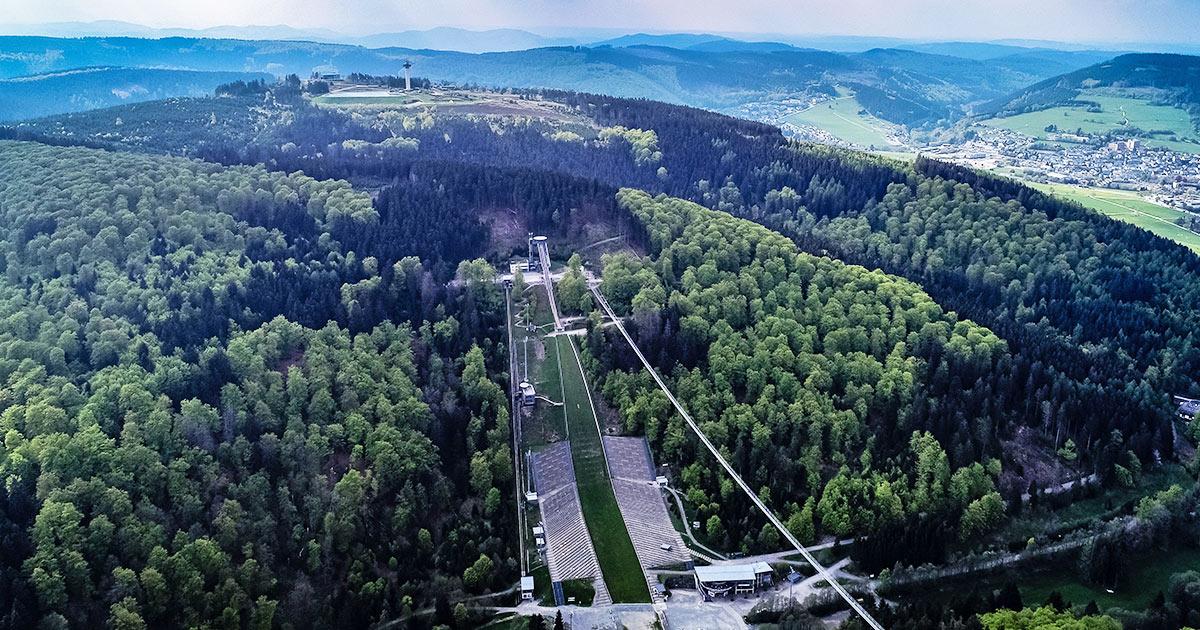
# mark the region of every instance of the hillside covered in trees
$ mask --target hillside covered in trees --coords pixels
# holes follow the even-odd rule
[[[1011,360],[1004,342],[986,329],[947,313],[910,281],[799,252],[788,238],[751,223],[680,200],[624,189],[620,202],[642,222],[649,235],[651,261],[622,255],[606,260],[601,288],[617,310],[630,315],[642,350],[655,358],[696,419],[758,493],[780,507],[794,534],[811,543],[819,532],[841,537],[875,532],[909,519],[925,530],[944,522],[948,539],[969,539],[1001,521],[1006,507],[995,487],[1000,468],[991,404],[998,364]],[[706,530],[717,539],[731,534],[746,550],[778,548],[778,533],[768,525],[754,532],[755,512],[694,441],[685,439],[686,427],[615,334],[593,326],[587,348],[603,377],[601,389],[620,411],[629,432],[644,433],[665,459],[680,468],[682,487],[707,521]],[[953,471],[941,444],[969,444],[965,463]],[[966,430],[945,418],[976,418]]]
[[[265,72],[306,76],[320,66],[378,75],[398,73],[403,59],[411,60],[424,78],[461,85],[595,91],[606,94],[729,110],[745,103],[766,102],[781,95],[799,98],[832,94],[836,85],[853,85],[856,91],[872,95],[864,105],[890,121],[914,125],[953,120],[961,116],[967,105],[1001,97],[1064,70],[1087,64],[1052,51],[1027,51],[1028,58],[966,58],[908,50],[885,49],[852,54],[781,45],[755,45],[729,40],[684,47],[665,38],[635,38],[586,46],[537,46],[535,42],[510,51],[475,54],[414,46],[377,48],[307,41],[276,41],[174,37],[151,39],[124,37],[63,38],[14,36],[0,38],[0,79],[93,66],[114,66],[209,71]],[[455,37],[460,46],[480,37],[478,32]],[[36,110],[19,117],[37,116]]]
[[[497,291],[475,265],[464,263],[455,289],[435,282],[418,257],[375,257],[330,235],[385,222],[368,197],[341,182],[177,159],[3,141],[0,145],[0,222],[4,226],[0,374],[6,393],[0,414],[0,493],[0,607],[6,627],[104,626],[355,627],[423,605],[448,593],[488,589],[511,572],[512,504],[498,499],[512,476],[505,391],[493,381]],[[388,302],[387,315],[364,304],[375,293]]]
[[[174,99],[36,120],[0,128],[0,220],[10,236],[0,242],[0,373],[10,394],[0,402],[4,507],[0,514],[0,609],[14,628],[40,621],[92,627],[122,617],[158,625],[360,626],[510,584],[515,576],[503,302],[492,267],[523,248],[527,228],[565,238],[589,220],[613,226],[647,256],[624,253],[605,258],[602,288],[671,385],[740,470],[802,537],[867,535],[897,543],[858,560],[876,568],[943,560],[949,547],[964,548],[1022,507],[1022,494],[1052,482],[1035,465],[1048,458],[1079,477],[1096,472],[1104,488],[1130,485],[1140,473],[1189,451],[1200,424],[1175,424],[1171,394],[1200,396],[1200,259],[1178,245],[1020,185],[926,159],[907,163],[789,142],[774,127],[663,103],[560,92],[506,94],[525,116],[476,110],[315,106],[290,79],[276,86],[243,85],[215,98]],[[594,319],[585,345],[589,372],[629,433],[648,435],[656,458],[677,467],[690,504],[700,506],[706,534],[732,548],[773,551],[780,543],[699,449],[622,345]],[[1132,551],[1114,534],[1093,553],[1106,576]],[[577,267],[567,272],[584,296]]]
[[[1124,90],[1188,110],[1194,120],[1200,120],[1200,58],[1188,55],[1142,53],[1121,55],[1111,60],[1048,78],[979,107],[980,114],[1005,115],[1037,110],[1076,102],[1083,90],[1102,88]]]
[[[1193,254],[1163,239],[1009,181],[924,159],[908,164],[788,142],[772,127],[689,108],[571,93],[526,93],[529,103],[561,103],[569,108],[566,118],[501,119],[484,116],[317,108],[277,90],[275,106],[237,109],[237,99],[186,99],[162,103],[160,110],[143,104],[27,123],[2,131],[9,136],[191,155],[225,163],[262,163],[273,169],[378,185],[397,178],[453,182],[496,191],[483,205],[532,204],[540,226],[563,219],[571,208],[591,207],[618,218],[610,196],[620,185],[669,194],[764,224],[792,238],[806,252],[824,254],[908,278],[922,286],[940,306],[989,328],[1010,346],[1011,360],[997,365],[989,415],[1001,441],[1018,425],[1037,428],[1053,452],[1070,439],[1082,450],[1080,464],[1112,480],[1120,463],[1102,453],[1132,450],[1144,462],[1173,457],[1170,394],[1200,395],[1200,355],[1196,301],[1200,263]],[[980,448],[967,442],[947,448],[955,464],[969,463]],[[604,135],[604,129],[641,130],[648,161],[625,136]],[[1030,483],[1015,463],[1010,497]],[[216,117],[216,124],[193,126],[181,122]],[[155,117],[182,121],[147,129]],[[950,426],[964,426],[970,418],[942,418]],[[516,177],[523,182],[513,189],[500,182]],[[111,125],[116,114],[125,122],[119,130]],[[464,258],[483,254],[478,250],[461,252]],[[504,178],[487,176],[496,168]]]
[[[608,194],[621,185],[670,194],[777,228],[807,252],[822,253],[910,278],[944,307],[987,326],[1011,346],[1014,358],[1000,384],[1005,402],[997,405],[996,427],[1015,423],[1040,428],[1059,447],[1069,436],[1085,450],[1083,460],[1111,476],[1114,464],[1097,460],[1117,431],[1143,461],[1172,456],[1170,394],[1200,395],[1200,348],[1192,332],[1200,327],[1193,305],[1200,267],[1194,255],[1168,241],[1017,184],[926,159],[907,164],[787,142],[775,128],[697,110],[616,98],[548,92],[523,97],[562,103],[577,113],[569,124],[536,118],[516,124],[480,116],[371,113],[312,107],[297,98],[281,96],[273,107],[239,110],[230,98],[171,101],[161,107],[133,106],[9,127],[8,136],[193,155],[224,163],[266,163],[269,168],[377,185],[395,178],[457,178],[496,167],[550,193],[523,197],[524,203],[538,204],[541,225],[579,204],[612,210]],[[652,130],[654,162],[638,161],[627,140],[600,138],[601,129]],[[154,115],[182,122],[145,130]],[[552,185],[529,172],[554,172],[562,185]],[[190,126],[181,121],[212,119],[216,125]],[[1116,410],[1100,417],[1090,411],[1098,406]],[[116,114],[126,123],[117,131],[111,123]]]
[[[93,67],[10,78],[0,78],[0,100],[4,105],[0,110],[0,120],[9,121],[160,99],[170,96],[204,96],[212,93],[218,85],[236,80],[270,79],[269,75],[227,71],[197,71],[156,68]]]

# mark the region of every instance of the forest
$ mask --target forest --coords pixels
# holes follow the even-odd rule
[[[641,349],[672,376],[672,388],[688,401],[689,410],[762,497],[781,507],[792,532],[807,543],[826,533],[841,537],[875,532],[910,518],[948,521],[950,539],[968,540],[999,523],[1006,507],[995,486],[1000,470],[991,404],[995,365],[1012,360],[1003,341],[984,328],[945,312],[912,282],[799,252],[791,241],[760,226],[680,200],[625,189],[620,201],[648,230],[651,260],[619,255],[606,261],[601,289],[619,312],[631,316]],[[681,418],[667,412],[670,405],[611,332],[593,325],[587,347],[607,398],[618,408],[629,432],[646,434],[656,452],[679,469],[683,489],[702,517],[709,536],[749,551],[769,551],[781,543],[774,527],[753,528],[755,511],[687,434]],[[967,464],[952,466],[942,443],[969,450]],[[975,418],[966,433],[944,418]]]
[[[516,577],[509,424],[503,302],[492,267],[523,247],[524,228],[563,237],[585,215],[618,227],[645,256],[624,252],[603,259],[602,290],[705,430],[800,537],[860,537],[856,562],[873,569],[940,561],[987,536],[1044,482],[1016,438],[1031,433],[1034,448],[1076,474],[1097,473],[1104,488],[1121,488],[1192,449],[1174,430],[1171,395],[1200,396],[1200,259],[1176,244],[1010,181],[923,158],[908,163],[789,141],[774,127],[664,103],[553,91],[515,91],[513,97],[556,114],[524,117],[317,107],[288,82],[226,84],[218,96],[142,103],[0,126],[0,219],[10,236],[0,242],[0,374],[7,392],[1,403],[0,612],[7,627],[174,626],[357,627],[510,585]],[[673,466],[708,538],[744,552],[779,549],[779,539],[713,466],[625,347],[590,314],[586,368],[629,433],[648,435],[656,459]],[[1196,499],[1189,489],[1135,510],[1084,552],[1089,580],[1112,580],[1138,554],[1195,528],[1185,516]],[[959,627],[1006,605],[992,600],[892,609],[889,627]],[[1186,583],[1160,606],[1181,624],[1198,608]],[[576,263],[566,275],[567,307],[587,314],[591,306]],[[496,216],[520,225],[515,243]]]
[[[119,110],[124,124],[114,134],[109,111],[34,122],[2,131],[15,136],[194,155],[229,164],[262,162],[272,168],[379,185],[424,169],[457,172],[464,163],[522,173],[532,170],[578,177],[576,196],[521,195],[542,202],[542,221],[585,202],[605,207],[608,192],[621,185],[670,194],[761,223],[791,237],[803,250],[881,269],[919,283],[939,304],[989,328],[1009,344],[1014,356],[997,385],[1008,397],[994,421],[1001,430],[1010,422],[1040,428],[1057,450],[1069,438],[1083,449],[1083,464],[1096,464],[1117,429],[1139,458],[1171,457],[1169,395],[1200,394],[1195,302],[1198,266],[1195,256],[1165,240],[1014,183],[921,158],[912,165],[784,140],[776,128],[698,110],[650,102],[561,92],[527,93],[526,98],[558,101],[583,114],[598,128],[654,129],[660,160],[646,166],[618,144],[596,140],[557,142],[548,121],[502,122],[472,116],[402,117],[398,120],[308,106],[302,101],[282,95],[275,107],[215,114],[233,105],[230,99],[183,99],[162,104],[167,121],[217,118],[217,127],[167,123],[150,130],[157,112],[136,104]],[[343,148],[338,136],[375,143],[396,135],[418,141],[419,150],[381,148],[371,154]],[[1098,404],[1119,411],[1103,417],[1088,412]],[[1117,471],[1108,461],[1101,472],[1109,478]]]
[[[450,273],[462,281],[446,287],[414,256],[379,258],[332,237],[339,223],[377,225],[383,220],[369,197],[341,182],[180,159],[0,142],[0,221],[9,235],[2,247],[0,373],[6,392],[0,412],[3,546],[0,597],[6,627],[357,627],[428,605],[452,592],[479,592],[505,582],[513,573],[513,505],[499,499],[512,474],[506,394],[491,377],[504,359],[495,344],[499,296],[487,266],[465,261]]]

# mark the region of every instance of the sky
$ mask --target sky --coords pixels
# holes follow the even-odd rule
[[[583,28],[657,32],[676,31],[802,35],[853,35],[950,40],[1037,39],[1093,43],[1152,42],[1200,44],[1200,0],[51,0],[4,0],[3,23],[20,24],[74,21],[117,20],[157,27],[203,28],[224,25],[287,25],[299,28],[323,28],[349,34],[360,34],[449,26],[479,29],[510,27],[545,33]]]

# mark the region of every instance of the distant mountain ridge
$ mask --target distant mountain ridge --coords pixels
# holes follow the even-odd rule
[[[270,75],[238,72],[108,67],[92,67],[56,71],[44,74],[0,79],[0,121],[14,120],[67,113],[178,96],[209,96],[218,85],[238,80],[271,79]]]
[[[859,53],[841,53],[795,47],[781,42],[745,42],[712,35],[661,35],[636,34],[599,46],[558,46],[479,54],[410,47],[369,48],[357,45],[299,41],[186,38],[53,38],[28,36],[0,37],[0,78],[94,66],[261,73],[310,75],[316,68],[335,68],[342,73],[399,74],[405,59],[413,62],[417,75],[458,84],[560,89],[644,98],[729,112],[746,103],[768,102],[779,97],[808,98],[834,94],[838,86],[852,88],[864,108],[880,118],[910,126],[956,119],[975,105],[990,102],[1060,72],[1072,53],[1035,51],[983,60],[894,48],[878,48]],[[500,33],[486,45],[520,44],[524,34]],[[459,31],[445,30],[435,37],[472,37]]]
[[[346,42],[370,48],[396,47],[476,53],[521,51],[535,48],[576,45],[581,42],[571,38],[542,36],[528,31],[516,29],[494,29],[479,31],[446,27],[424,30],[411,30],[392,33],[383,33],[347,38]]]

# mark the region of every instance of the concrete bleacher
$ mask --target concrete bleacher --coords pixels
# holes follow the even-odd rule
[[[532,454],[531,463],[534,474],[534,488],[540,494],[549,494],[569,485],[575,485],[575,476],[569,441],[561,441],[549,445]]]
[[[604,449],[608,462],[611,476],[615,479],[627,479],[637,481],[652,481],[655,477],[651,458],[646,440],[638,437],[628,437],[604,436]]]
[[[645,569],[685,564],[692,560],[679,532],[673,526],[661,491],[654,482],[654,467],[645,438],[604,436],[604,447],[612,477],[613,486],[618,504],[640,562]]]
[[[575,479],[569,442],[561,441],[532,454],[531,462],[546,539],[546,558],[551,580],[556,583],[579,579],[592,580],[595,591],[593,605],[606,605],[612,601],[603,581],[599,563],[583,515]]]

